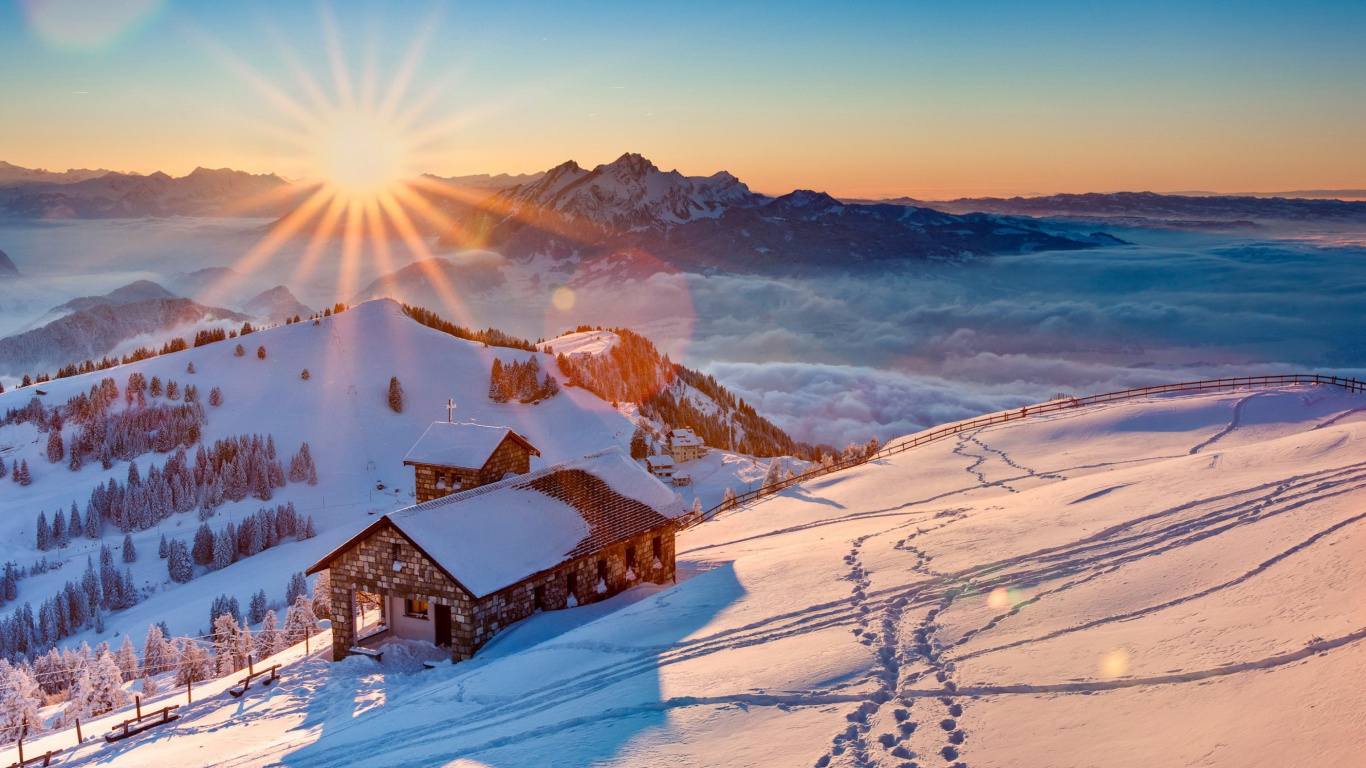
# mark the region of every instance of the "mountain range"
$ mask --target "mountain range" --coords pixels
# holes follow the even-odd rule
[[[1070,216],[1141,217],[1165,221],[1193,220],[1226,222],[1240,220],[1337,220],[1366,221],[1366,201],[1291,197],[1209,195],[1200,196],[1135,192],[1061,194],[1037,197],[988,198],[962,198],[953,200],[928,202],[909,198],[899,198],[877,201],[883,204],[929,207],[951,213],[985,212],[1003,215],[1041,217]]]

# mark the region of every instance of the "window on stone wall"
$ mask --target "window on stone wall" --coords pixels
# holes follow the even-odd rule
[[[429,607],[428,602],[420,600],[410,599],[405,599],[404,615],[410,618],[427,619],[429,614]]]
[[[634,570],[636,567],[636,552],[634,546],[628,543],[625,550],[625,563],[628,570]]]
[[[597,563],[597,574],[599,581],[605,583],[607,580],[607,564],[604,559],[600,559]]]
[[[543,610],[545,607],[545,596],[544,585],[534,587],[533,594],[533,604],[534,610]]]
[[[567,576],[566,586],[568,594],[572,596],[576,596],[577,590],[577,573],[572,571]]]
[[[658,536],[652,537],[652,554],[655,559],[662,559],[662,539]]]

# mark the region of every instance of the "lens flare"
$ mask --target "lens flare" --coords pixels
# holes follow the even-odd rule
[[[552,293],[552,302],[555,308],[561,311],[569,311],[575,306],[576,298],[574,291],[570,288],[566,286],[561,286]]]
[[[1129,654],[1124,649],[1116,649],[1105,654],[1100,660],[1100,674],[1107,679],[1113,679],[1121,677],[1127,674],[1130,664]]]
[[[989,607],[996,610],[1005,609],[1010,603],[1009,593],[1007,589],[1003,587],[997,587],[989,593],[987,602]]]

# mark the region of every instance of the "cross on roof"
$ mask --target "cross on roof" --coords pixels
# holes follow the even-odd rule
[[[446,405],[448,412],[448,423],[453,422],[453,412],[456,407],[456,405],[453,399],[448,399],[448,403]]]

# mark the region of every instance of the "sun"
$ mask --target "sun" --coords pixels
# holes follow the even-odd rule
[[[417,175],[410,161],[409,137],[377,115],[352,110],[338,114],[320,129],[312,139],[314,150],[313,163],[319,178],[334,188],[336,194],[361,201],[378,200],[383,193]]]
[[[222,61],[257,90],[277,113],[277,122],[265,119],[251,121],[273,142],[288,149],[284,161],[302,169],[302,178],[267,195],[292,208],[271,226],[264,237],[239,258],[233,269],[244,277],[276,255],[288,242],[305,241],[303,253],[293,264],[293,279],[302,279],[336,259],[339,295],[350,298],[362,273],[390,273],[400,267],[398,250],[406,250],[460,320],[465,313],[455,289],[433,262],[429,242],[441,234],[467,247],[479,247],[447,213],[444,198],[470,205],[481,201],[469,191],[447,185],[422,171],[442,160],[438,148],[449,144],[457,130],[471,121],[478,110],[433,119],[428,112],[438,102],[439,88],[410,97],[410,87],[435,24],[425,24],[385,88],[371,56],[354,79],[335,25],[325,4],[322,9],[331,79],[315,77],[286,50],[294,78],[293,87],[262,75],[228,50],[215,49]],[[267,201],[260,197],[243,202],[244,209]],[[331,247],[340,241],[340,258]]]

